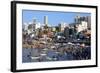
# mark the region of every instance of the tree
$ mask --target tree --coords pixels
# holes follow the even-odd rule
[[[60,32],[59,26],[58,28],[56,25],[55,29],[56,27],[56,32]]]

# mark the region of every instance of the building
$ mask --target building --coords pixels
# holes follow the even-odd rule
[[[55,32],[56,32],[56,27],[52,27],[52,31]]]
[[[35,30],[39,28],[41,28],[41,24],[39,22],[35,24]]]
[[[89,29],[87,28],[91,28],[91,17],[89,16],[83,16],[79,17],[81,16],[76,16],[74,20],[74,23],[73,23],[76,27],[77,28],[77,32],[79,32]]]
[[[84,21],[88,22],[89,21],[91,17],[89,16],[79,16],[79,15],[75,17],[74,20],[75,23],[82,23],[80,22]]]
[[[67,39],[69,39],[69,27],[65,27],[64,30],[64,37]]]
[[[91,16],[87,16],[87,21],[88,29],[91,29]]]
[[[23,31],[29,30],[28,29],[28,24],[26,23],[25,22],[22,26]]]
[[[76,24],[77,30],[77,32],[80,32],[88,29],[87,22],[85,21],[81,21],[81,23],[80,24]]]
[[[48,16],[44,16],[44,24],[47,25],[48,25]]]
[[[87,28],[91,29],[91,16],[83,16],[79,17],[81,16],[76,16],[75,19],[74,19],[76,24],[81,24],[83,21],[83,23],[87,22]]]
[[[34,31],[42,26],[41,25],[39,22],[38,23],[36,19],[33,19],[33,21],[32,26]]]
[[[33,33],[32,22],[29,22],[27,25],[27,29],[26,30],[29,35],[32,31]]]
[[[63,32],[66,26],[68,26],[68,24],[62,22],[59,24],[59,28],[60,32]]]
[[[77,32],[75,28],[76,27],[65,27],[64,32],[64,37],[67,39],[72,39],[76,38],[76,34]]]

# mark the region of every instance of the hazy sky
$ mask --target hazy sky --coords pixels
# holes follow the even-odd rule
[[[52,26],[56,26],[57,25],[61,22],[64,22],[70,24],[68,23],[73,23],[74,21],[75,16],[79,15],[82,16],[89,16],[92,14],[88,13],[83,13],[69,12],[62,12],[48,11],[42,11],[28,10],[23,10],[22,15],[23,23],[28,23],[33,21],[33,18],[36,18],[38,22],[40,22],[42,25],[44,22],[44,16],[48,16],[48,24]]]

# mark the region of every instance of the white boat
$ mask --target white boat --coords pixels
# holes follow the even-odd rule
[[[48,54],[43,53],[39,55],[43,56],[46,56]]]
[[[31,57],[31,59],[39,59],[41,57]]]

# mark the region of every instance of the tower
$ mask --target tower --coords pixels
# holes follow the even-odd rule
[[[80,14],[77,15],[77,17],[76,15],[74,21],[75,19],[75,23],[80,23],[81,22],[80,18]]]
[[[87,16],[87,18],[88,28],[91,29],[91,16]]]
[[[48,23],[48,16],[44,16],[44,23],[47,27]]]
[[[33,18],[33,22],[32,25],[33,31],[35,31],[37,22],[36,18]]]

